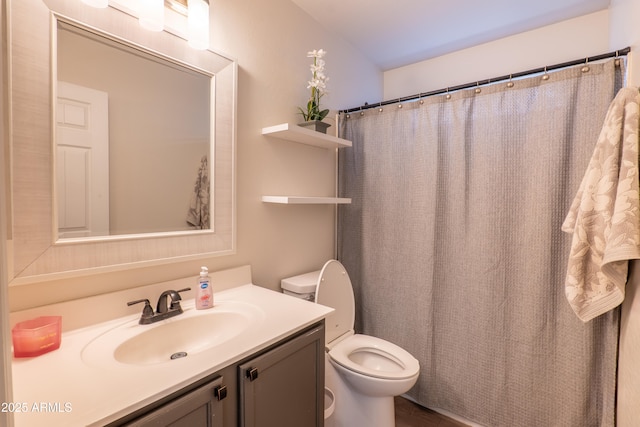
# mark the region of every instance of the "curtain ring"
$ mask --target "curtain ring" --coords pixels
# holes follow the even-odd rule
[[[549,75],[547,73],[547,66],[545,66],[544,69],[544,74],[541,79],[545,81],[549,79]]]
[[[448,100],[451,99],[451,94],[449,93],[449,89],[447,86],[446,90],[446,94],[445,98]]]
[[[424,100],[421,97],[421,93],[418,95],[419,97],[418,101],[420,105],[423,105],[424,104]]]
[[[581,72],[585,73],[590,71],[590,66],[589,68],[588,63],[589,57],[585,58],[585,65],[581,68]]]
[[[383,112],[382,103],[381,101],[379,104],[379,108],[378,110],[379,112]]]
[[[614,64],[616,66],[620,66],[620,63],[619,52],[620,51],[616,50],[616,54]]]
[[[360,116],[364,116],[365,113],[364,112],[362,109],[362,107],[360,107]]]
[[[474,92],[477,94],[481,93],[481,88],[479,86],[479,80],[477,83],[477,86]]]
[[[509,82],[507,83],[507,87],[510,88],[511,88],[515,85],[514,84],[512,80],[512,74],[510,74],[509,77]]]

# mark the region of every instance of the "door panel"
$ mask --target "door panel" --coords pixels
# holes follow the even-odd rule
[[[58,226],[59,238],[109,235],[109,142],[108,93],[64,82],[58,82],[57,88],[56,129],[56,195],[58,206]]]

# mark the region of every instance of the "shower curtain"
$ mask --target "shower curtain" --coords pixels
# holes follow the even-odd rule
[[[394,105],[341,115],[340,136],[353,141],[353,147],[339,151],[339,194],[353,199],[352,204],[341,206],[338,213],[338,257],[350,273],[357,304],[356,331],[388,339],[409,351],[421,362],[420,379],[407,396],[424,406],[447,411],[484,426],[526,427],[553,426],[614,426],[617,347],[619,313],[616,309],[585,324],[576,317],[563,294],[570,238],[560,229],[590,159],[608,107],[622,81],[624,64],[619,59],[589,64],[589,72],[579,67],[492,85],[424,99],[398,107]]]

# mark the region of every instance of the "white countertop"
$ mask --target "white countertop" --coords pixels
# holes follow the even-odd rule
[[[223,307],[225,303],[241,302],[255,305],[264,312],[264,320],[255,327],[249,328],[219,347],[170,362],[170,370],[167,364],[136,366],[117,363],[107,368],[91,366],[84,361],[81,355],[83,348],[95,338],[119,325],[140,318],[138,314],[63,333],[60,349],[34,358],[13,359],[13,406],[25,411],[15,413],[15,427],[48,426],[100,426],[118,419],[223,368],[241,360],[326,317],[333,309],[249,284],[215,293],[215,303]],[[185,313],[194,309],[194,300],[185,300],[182,305]],[[162,322],[179,319],[180,315]]]

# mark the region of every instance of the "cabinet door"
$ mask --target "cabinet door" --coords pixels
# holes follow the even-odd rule
[[[171,401],[126,425],[126,426],[147,427],[223,427],[223,406],[221,401],[226,395],[226,390],[222,383],[224,378],[220,377],[197,389]]]
[[[240,400],[240,425],[244,427],[304,427],[323,426],[324,416],[324,323],[307,331],[287,342],[239,366]]]

